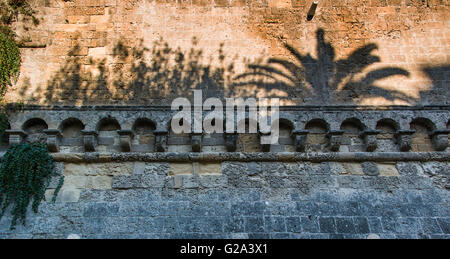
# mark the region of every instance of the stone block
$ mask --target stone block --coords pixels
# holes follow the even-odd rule
[[[200,163],[199,166],[199,174],[202,175],[218,175],[222,174],[222,172],[221,163]]]
[[[90,48],[89,47],[88,56],[97,57],[101,57],[106,55],[106,48],[104,47],[97,47],[95,48]]]
[[[271,216],[270,217],[266,216],[265,218],[264,216],[264,224],[266,232],[270,233],[275,232],[286,232],[286,226],[285,217]]]
[[[398,177],[400,176],[398,172],[395,164],[393,163],[394,164],[381,163],[377,163],[380,174],[380,176],[387,176]]]
[[[259,139],[258,134],[239,134],[238,136],[237,145],[241,147],[240,151],[239,149],[238,151],[249,152],[262,152],[262,148]]]
[[[356,233],[352,218],[341,218],[339,217],[335,219],[336,221],[337,234],[338,233],[354,234]]]
[[[319,219],[320,233],[336,233],[336,228],[335,219],[332,217],[320,217]]]
[[[56,199],[57,202],[78,202],[80,197],[81,190],[76,188],[70,187],[63,187],[58,194],[57,198]]]
[[[378,176],[380,173],[379,169],[376,163],[372,162],[364,162],[360,165],[362,165],[362,167],[364,174],[371,176]]]
[[[301,222],[300,217],[286,217],[286,231],[292,233],[301,233],[302,231],[302,226]]]
[[[79,164],[71,163],[64,163],[64,174],[67,176],[103,176],[126,175],[130,175],[133,171],[133,163],[129,162],[122,162],[124,163],[116,162],[109,163],[90,163],[92,164],[84,163]]]
[[[316,134],[312,133],[307,135],[307,143],[312,144],[325,144],[327,140],[325,134]]]
[[[169,145],[168,148],[168,152],[192,152],[192,146],[190,145]]]
[[[291,0],[291,4],[293,8],[298,8],[305,7],[307,3],[307,0]]]
[[[244,218],[245,224],[245,232],[250,233],[263,233],[264,231],[264,221],[263,217],[246,217]]]
[[[112,187],[112,176],[89,176],[87,177],[86,188],[89,189],[104,190],[113,188]]]
[[[368,221],[366,217],[357,217],[353,218],[356,233],[359,233],[366,234],[370,233],[370,230]]]
[[[87,183],[87,176],[75,175],[67,175],[66,177],[65,175],[63,187],[68,188],[85,188]]]
[[[450,218],[446,217],[448,218],[437,218],[439,225],[441,228],[443,232],[443,233],[448,234],[450,234]]]
[[[220,153],[227,152],[227,148],[225,146],[221,145],[219,146],[203,146],[202,148],[202,152],[211,152]]]
[[[5,133],[8,134],[9,138],[9,145],[11,146],[17,144],[21,144],[24,140],[26,138],[27,134],[25,131],[21,130],[5,130]]]
[[[109,16],[107,15],[93,15],[89,16],[90,19],[90,23],[100,24],[105,23],[109,23]]]
[[[182,174],[186,175],[193,174],[193,164],[191,163],[170,163],[170,167],[169,171],[170,175],[182,175]]]
[[[342,163],[342,167],[343,167],[345,171],[342,172],[342,174],[359,175],[364,175],[362,165],[359,163]]]

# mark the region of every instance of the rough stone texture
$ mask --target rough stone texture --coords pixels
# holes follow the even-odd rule
[[[26,227],[20,226],[14,231],[9,230],[9,215],[0,220],[0,232],[2,238],[66,238],[73,233],[83,238],[278,238],[367,238],[375,234],[382,238],[450,238],[450,231],[449,191],[436,184],[428,173],[442,174],[439,168],[448,167],[449,163],[430,162],[423,165],[413,162],[396,163],[398,176],[374,176],[341,174],[334,170],[336,163],[329,162],[319,163],[222,162],[222,175],[206,175],[196,178],[183,179],[183,185],[174,189],[173,182],[174,176],[169,173],[170,166],[166,163],[150,163],[134,162],[135,171],[131,175],[113,174],[113,189],[75,189],[79,192],[65,188],[56,203],[43,202],[37,214],[29,213]],[[92,164],[94,168],[102,164]],[[66,182],[67,188],[72,183]]]
[[[324,67],[314,73],[319,83],[329,78],[328,62],[339,62],[353,72],[353,67],[362,64],[371,66],[361,76],[370,72],[362,95],[355,95],[355,89],[340,86],[336,92],[337,98],[326,98],[334,89],[320,89],[312,95],[306,95],[308,84],[304,87],[298,82],[291,87],[254,85],[207,87],[211,97],[224,92],[234,96],[281,97],[284,104],[351,103],[377,105],[424,103],[430,104],[447,103],[449,99],[448,82],[449,29],[448,22],[449,5],[447,1],[414,1],[406,0],[390,1],[378,0],[374,1],[360,0],[344,1],[326,0],[320,1],[315,17],[309,22],[306,18],[312,0],[184,1],[137,0],[129,1],[105,1],[57,0],[53,1],[32,1],[40,21],[40,25],[24,31],[20,22],[15,24],[19,40],[25,41],[22,49],[23,63],[19,83],[8,93],[7,100],[14,102],[49,104],[169,104],[168,100],[181,96],[188,96],[191,85],[170,89],[157,83],[142,85],[153,80],[142,68],[150,68],[150,62],[141,63],[131,58],[134,49],[154,48],[154,41],[162,37],[173,50],[179,47],[187,52],[193,47],[192,38],[197,38],[195,47],[203,52],[202,60],[207,64],[211,58],[213,67],[220,67],[219,56],[225,54],[225,64],[235,63],[234,69],[237,74],[245,71],[246,60],[254,60],[266,57],[278,57],[293,61],[293,57],[282,43],[288,43],[305,56],[310,52],[310,60]],[[321,51],[317,52],[318,29],[325,30],[325,40],[330,43],[332,50],[324,50],[328,45],[323,42]],[[392,70],[382,70],[391,67],[402,68],[409,73],[396,73]],[[353,52],[365,46],[369,46],[365,51]],[[377,88],[370,86],[374,79]],[[367,49],[375,51],[367,55]],[[392,71],[395,76],[389,76]]]
[[[133,163],[119,163],[97,164],[78,164],[68,163],[64,165],[64,174],[67,176],[102,176],[107,175],[107,176],[131,174],[133,170]]]
[[[9,213],[0,222],[0,236],[4,238],[66,238],[73,233],[83,238],[372,238],[450,238],[449,151],[435,151],[426,133],[430,129],[444,130],[448,127],[449,112],[447,106],[393,107],[386,109],[367,107],[282,107],[280,117],[294,127],[282,129],[283,138],[266,153],[258,152],[258,134],[238,134],[238,152],[212,152],[186,153],[182,146],[190,147],[189,136],[170,133],[168,145],[178,152],[152,152],[154,143],[148,143],[145,152],[133,150],[139,143],[131,142],[132,152],[118,152],[113,139],[108,146],[105,138],[117,134],[102,122],[108,119],[112,128],[136,131],[137,119],[147,118],[157,130],[169,132],[168,125],[173,112],[166,107],[97,106],[89,107],[41,107],[25,106],[21,112],[12,112],[10,117],[11,129],[18,130],[39,120],[34,135],[44,128],[64,130],[68,117],[72,123],[78,120],[86,130],[102,129],[103,152],[84,152],[80,127],[73,127],[70,136],[61,138],[69,149],[53,154],[59,172],[66,176],[65,183],[55,203],[43,202],[37,214],[28,213],[27,225],[18,227],[16,231],[9,231]],[[377,129],[388,117],[394,130],[415,130],[413,145],[422,142],[427,143],[427,152],[400,152],[395,134],[383,134],[377,141],[389,141],[387,145],[381,145],[373,152],[367,152],[362,148],[359,133],[364,129]],[[293,140],[288,137],[293,130],[311,130],[307,135],[309,146],[318,145],[303,152],[288,152]],[[341,145],[348,149],[331,153],[321,135],[340,128],[346,131]],[[207,145],[224,144],[224,135],[207,136]],[[50,198],[57,184],[53,181],[45,197]],[[320,134],[310,123],[321,119]]]
[[[7,93],[5,101],[28,104],[19,111],[12,104],[9,119],[11,128],[10,143],[21,141],[21,133],[26,132],[25,142],[47,141],[45,130],[61,130],[62,136],[59,152],[53,153],[58,171],[67,177],[56,202],[43,202],[37,214],[29,212],[27,225],[9,231],[10,214],[0,219],[0,238],[219,238],[450,238],[450,179],[449,148],[437,151],[430,134],[436,130],[442,132],[450,128],[449,103],[449,1],[322,0],[313,19],[307,22],[306,15],[312,0],[180,1],[140,0],[56,0],[52,1],[32,1],[41,24],[25,32],[20,21],[14,24],[21,44],[22,64],[19,80]],[[277,97],[281,99],[280,117],[283,121],[279,145],[272,145],[265,154],[258,134],[241,134],[237,135],[236,152],[227,152],[223,134],[203,135],[201,152],[193,154],[190,134],[174,134],[169,127],[174,112],[167,107],[175,97],[191,97],[193,88],[202,88],[204,97]],[[378,130],[376,151],[367,152],[361,133]],[[307,130],[304,152],[297,152],[291,132]],[[122,152],[118,130],[133,132],[129,152]],[[183,52],[188,70],[166,63],[167,58],[180,57],[177,47]],[[166,145],[155,152],[155,133],[168,132]],[[341,131],[343,137],[331,147],[326,133]],[[93,146],[85,145],[82,130],[90,134]],[[48,201],[58,183],[52,182],[45,195]],[[3,152],[9,146],[6,140],[0,147]],[[260,71],[254,68],[255,63],[266,68]],[[245,82],[246,73],[254,76]],[[397,132],[404,134],[400,141]]]

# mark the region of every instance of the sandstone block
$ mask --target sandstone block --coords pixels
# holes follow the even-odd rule
[[[67,176],[103,176],[110,175],[108,176],[119,175],[128,175],[132,173],[133,167],[133,163],[129,162],[123,163],[109,163],[87,164],[86,163],[80,164],[70,163],[66,163],[64,167],[64,174]]]
[[[110,176],[88,176],[87,178],[86,185],[86,189],[104,190],[113,188],[112,187],[112,177]]]
[[[171,163],[170,165],[169,174],[172,175],[189,174],[193,174],[193,167],[192,163]]]
[[[89,48],[88,56],[91,56],[95,57],[102,56],[106,55],[106,48],[104,47],[97,47],[95,48]]]
[[[342,174],[359,175],[364,175],[363,170],[363,169],[360,163],[342,163],[342,165],[345,171],[342,172]]]
[[[380,176],[400,176],[395,165],[396,164],[391,164],[379,163],[378,166],[380,172]]]
[[[200,163],[199,166],[199,174],[207,175],[222,174],[221,165],[221,163],[210,163],[208,164],[204,163]]]

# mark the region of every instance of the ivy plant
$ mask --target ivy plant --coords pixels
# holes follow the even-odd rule
[[[12,83],[16,81],[19,75],[21,62],[21,58],[19,48],[16,42],[10,37],[0,32],[0,96],[2,96],[6,93],[7,87],[12,85]]]
[[[18,15],[21,14],[27,19],[31,18],[34,25],[39,24],[39,20],[34,16],[35,12],[28,1],[29,0],[0,0],[0,22],[9,25],[14,21],[18,21]]]
[[[59,177],[58,184],[53,195],[52,202],[54,202],[64,180],[63,175],[58,175],[55,169],[53,157],[49,154],[45,144],[33,144],[25,143],[12,146],[7,151],[2,160],[0,168],[0,218],[3,216],[10,205],[12,206],[11,212],[12,218],[10,228],[14,229],[19,220],[24,226],[26,221],[26,215],[29,204],[31,203],[31,208],[34,213],[38,213],[38,208],[42,200],[45,200],[45,192],[51,181],[52,177]]]
[[[38,25],[39,21],[36,17],[35,12],[28,0],[0,0],[0,140],[7,126],[7,114],[4,108],[3,97],[7,91],[8,87],[12,86],[17,80],[19,76],[21,63],[21,56],[18,44],[16,40],[16,34],[13,29],[16,28],[12,25],[16,22],[21,21],[24,29],[27,30],[29,29],[24,25],[31,19],[33,25]]]

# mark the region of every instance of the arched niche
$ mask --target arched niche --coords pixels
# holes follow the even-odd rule
[[[44,132],[47,128],[48,130],[48,125],[43,119],[39,118],[34,118],[27,120],[23,125],[21,129],[27,133],[27,137],[26,137],[25,141],[31,143],[45,143],[47,137]]]
[[[148,134],[152,134],[153,132],[156,128],[156,124],[151,120],[147,118],[140,118],[135,121],[135,122],[132,129],[134,133],[134,134],[141,135]]]
[[[84,150],[83,144],[83,140],[81,132],[85,127],[85,126],[79,119],[75,118],[67,118],[60,124],[59,129],[62,134],[62,138],[60,148],[60,152],[83,152]]]
[[[349,118],[351,119],[347,119],[342,122],[340,129],[344,131],[344,133],[351,134],[358,134],[365,129],[365,127],[364,125],[359,119],[355,118]]]
[[[418,152],[425,152],[434,151],[434,149],[430,135],[431,132],[436,129],[435,124],[430,120],[426,118],[420,117],[412,120],[410,124],[410,129],[415,131],[411,138],[411,151]]]
[[[295,148],[294,137],[293,139],[292,133],[294,129],[294,124],[289,120],[284,118],[280,118],[277,122],[275,121],[274,123],[278,123],[279,129],[279,134],[278,145],[271,145],[270,150],[272,152],[295,152]]]
[[[379,152],[398,151],[398,148],[395,139],[395,134],[398,130],[399,128],[399,124],[395,121],[392,119],[388,118],[384,118],[380,120],[379,120],[376,125],[376,130],[379,130],[380,132],[377,136],[377,140],[378,144],[377,151]]]
[[[117,120],[115,118],[109,117],[108,118],[104,118],[100,120],[97,126],[97,129],[99,133],[102,132],[113,132],[121,129],[121,127]]]
[[[153,133],[156,128],[156,124],[151,120],[147,118],[140,118],[135,121],[135,122],[132,128],[134,135],[133,147],[133,151],[154,151],[155,140],[155,136]]]
[[[227,152],[227,150],[225,144],[225,135],[224,133],[226,128],[226,124],[225,120],[218,120],[216,118],[212,119],[211,124],[213,127],[222,122],[222,132],[218,132],[208,133],[204,132],[202,142],[202,151],[205,152]]]
[[[67,139],[72,138],[80,138],[81,136],[81,132],[85,127],[85,126],[79,119],[75,118],[68,118],[62,122],[59,128],[62,134],[63,138]]]
[[[117,132],[119,130],[121,130],[121,126],[116,119],[111,117],[107,117],[100,120],[97,126],[98,136],[98,149],[100,152],[111,151],[118,151],[121,149],[118,147],[119,141],[119,136]]]
[[[237,144],[237,148],[236,151],[239,152],[263,152],[263,148],[260,141],[260,137],[258,132],[259,128],[257,121],[248,118],[244,119],[246,120],[238,121],[238,125],[244,125],[245,131],[243,132],[238,132]],[[253,132],[251,125],[252,122],[256,127],[256,133]],[[239,131],[239,129],[237,126],[237,130]]]
[[[168,128],[169,132],[168,141],[167,139],[168,151],[171,152],[192,152],[192,147],[191,142],[190,133],[182,132],[177,132],[177,133],[173,130],[171,126],[172,122],[169,122]],[[192,129],[192,126],[190,122],[184,119],[183,119],[179,121],[179,126],[184,126],[188,128]]]
[[[327,143],[327,140],[326,135],[329,130],[329,125],[325,120],[321,119],[312,119],[306,123],[305,128],[308,132],[307,138],[306,141],[306,151],[313,152],[320,152],[325,150],[325,147]]]
[[[362,139],[360,136],[361,132],[365,129],[365,125],[357,118],[349,118],[342,122],[340,129],[344,132],[341,142],[340,151],[347,152],[365,152],[365,147]]]

